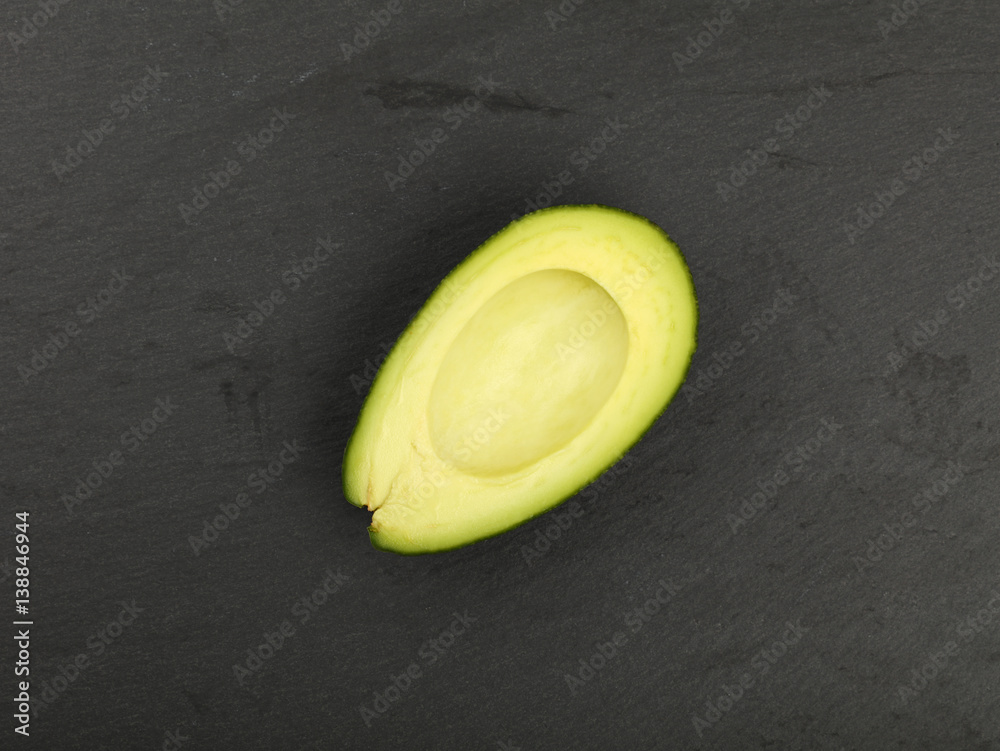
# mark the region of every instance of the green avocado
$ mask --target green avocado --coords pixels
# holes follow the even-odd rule
[[[568,205],[539,210],[517,220],[487,240],[446,277],[406,329],[379,369],[345,452],[343,467],[344,494],[349,502],[374,512],[368,529],[374,547],[404,555],[450,550],[502,533],[560,504],[613,465],[648,429],[681,387],[696,346],[697,304],[691,275],[677,246],[653,222],[625,211],[598,205]]]

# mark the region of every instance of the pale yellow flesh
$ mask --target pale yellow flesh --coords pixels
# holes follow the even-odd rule
[[[628,356],[628,331],[623,315],[611,297],[598,284],[578,273],[560,269],[534,272],[505,286],[480,308],[452,344],[436,376],[427,412],[431,442],[436,454],[468,474],[498,477],[526,468],[565,445],[586,426],[616,388]]]
[[[487,242],[445,280],[401,338],[379,372],[345,456],[345,492],[350,502],[375,510],[370,529],[375,545],[402,553],[419,553],[451,548],[504,531],[544,511],[572,494],[621,456],[659,414],[682,382],[695,345],[696,309],[690,275],[677,249],[657,227],[634,215],[602,206],[571,206],[539,211],[513,224]]]

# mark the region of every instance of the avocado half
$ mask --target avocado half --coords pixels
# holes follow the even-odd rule
[[[543,209],[524,216],[488,239],[445,278],[403,333],[379,369],[344,455],[344,492],[349,502],[375,512],[368,529],[374,547],[406,555],[451,550],[515,527],[565,501],[615,463],[655,421],[682,384],[696,346],[697,304],[691,275],[677,246],[653,222],[629,212],[598,205],[570,205]]]

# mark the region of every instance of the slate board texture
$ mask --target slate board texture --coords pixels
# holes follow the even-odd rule
[[[0,226],[1,473],[4,749],[825,749],[1000,749],[1000,551],[997,547],[1000,113],[995,2],[834,2],[460,2],[28,2],[12,0],[0,12],[4,133]],[[700,299],[699,345],[686,388],[617,469],[562,508],[496,539],[437,556],[404,558],[371,549],[366,514],[344,501],[339,465],[373,368],[441,278],[482,241],[553,192],[555,203],[601,203],[643,214],[665,228],[686,254]],[[15,519],[15,511],[30,511],[30,738],[15,734]],[[260,325],[238,325],[275,293],[283,300]],[[400,165],[422,142],[435,148],[412,172]]]

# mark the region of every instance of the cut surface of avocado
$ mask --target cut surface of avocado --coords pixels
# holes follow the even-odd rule
[[[378,371],[344,455],[343,476],[346,499],[374,512],[368,532],[375,547],[408,555],[453,549],[506,531],[558,505],[599,476],[628,450],[656,420],[683,382],[696,345],[697,307],[692,278],[678,248],[661,229],[642,217],[609,206],[575,205],[542,209],[517,220],[486,241],[447,276],[407,328]]]

